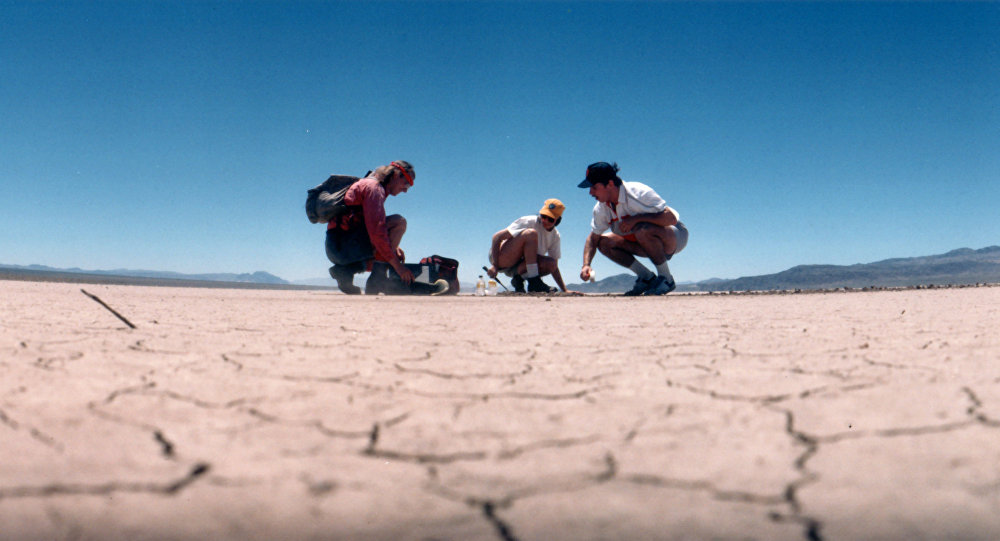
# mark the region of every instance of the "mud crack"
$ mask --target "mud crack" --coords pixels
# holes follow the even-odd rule
[[[0,488],[0,500],[7,498],[22,498],[47,497],[61,495],[82,495],[103,496],[119,492],[136,493],[150,493],[170,496],[175,495],[204,475],[211,469],[210,465],[206,463],[196,463],[184,477],[164,484],[148,483],[111,482],[102,484],[64,484],[58,483],[40,486],[15,487],[6,489]]]
[[[487,453],[480,451],[470,451],[439,454],[440,453],[411,453],[389,450],[377,449],[380,432],[380,425],[375,423],[369,434],[369,442],[366,448],[362,451],[363,455],[377,458],[422,464],[445,464],[467,460],[481,460],[487,458]]]
[[[56,439],[34,427],[24,425],[12,418],[4,411],[0,408],[0,423],[7,426],[13,430],[17,431],[23,428],[27,431],[31,438],[59,452],[63,452],[63,447]]]
[[[808,470],[807,463],[819,450],[820,440],[796,428],[794,413],[787,410],[781,410],[786,416],[786,432],[792,437],[796,444],[804,447],[803,453],[798,456],[794,462],[794,468],[799,473],[800,478],[788,484],[785,489],[783,496],[790,510],[790,516],[785,517],[775,514],[770,517],[775,520],[787,520],[799,523],[804,527],[803,535],[810,541],[822,541],[822,524],[819,519],[803,514],[801,503],[798,498],[798,491],[803,487],[816,481],[818,475]]]
[[[484,502],[482,505],[482,510],[485,517],[493,526],[502,540],[505,541],[517,541],[517,537],[515,537],[510,526],[497,516],[495,512],[495,504],[492,502]]]

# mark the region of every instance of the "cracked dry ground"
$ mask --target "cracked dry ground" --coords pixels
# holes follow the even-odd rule
[[[1000,526],[1000,288],[751,296],[443,298],[352,298],[327,292],[84,286],[138,328],[131,329],[74,285],[6,281],[0,289],[0,539],[519,539],[997,539]]]

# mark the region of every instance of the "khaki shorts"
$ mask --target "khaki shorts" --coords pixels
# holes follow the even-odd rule
[[[667,228],[674,231],[677,241],[675,249],[672,255],[680,252],[687,246],[689,234],[687,229],[682,222],[678,222],[675,226],[670,226]]]
[[[677,240],[675,249],[673,253],[667,255],[668,261],[673,255],[682,251],[687,245],[689,234],[687,229],[682,222],[678,222],[675,226],[667,226],[666,229],[672,230]],[[632,234],[621,235],[626,240],[633,242],[637,241],[636,235]],[[650,224],[643,223],[636,227],[644,226],[649,227],[658,227]]]

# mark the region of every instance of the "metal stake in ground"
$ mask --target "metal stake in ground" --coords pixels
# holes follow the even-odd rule
[[[112,313],[132,329],[136,329],[136,326],[133,324],[123,316],[109,306],[96,296],[82,289],[81,290],[83,293],[101,305]]]
[[[509,289],[500,281],[498,277],[492,279],[496,280],[498,284],[502,286],[505,290],[509,292]],[[488,268],[485,266],[483,266],[482,269],[488,273]]]

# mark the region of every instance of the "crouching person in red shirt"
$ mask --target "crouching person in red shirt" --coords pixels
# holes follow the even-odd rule
[[[399,246],[407,225],[404,217],[397,214],[386,216],[384,206],[386,198],[407,192],[414,182],[415,174],[412,165],[405,161],[399,160],[377,168],[351,186],[344,197],[344,203],[350,211],[328,224],[325,246],[328,258],[334,264],[330,269],[330,275],[338,284],[338,289],[347,294],[359,294],[362,290],[353,284],[354,275],[376,267],[385,276],[386,265],[394,270],[404,284],[411,284],[414,277],[412,272],[404,266],[405,254]],[[369,290],[369,294],[378,292]]]

